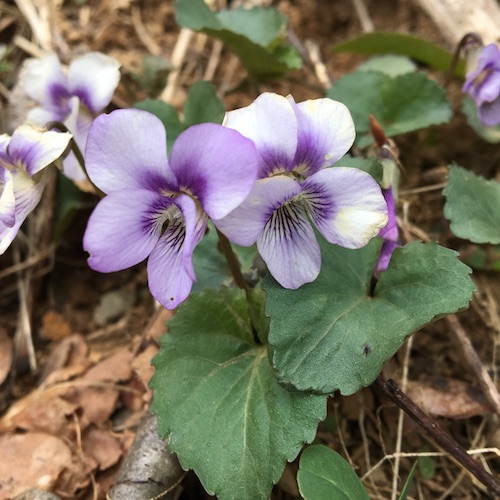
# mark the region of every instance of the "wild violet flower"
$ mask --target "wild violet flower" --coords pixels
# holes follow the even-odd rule
[[[15,130],[11,138],[5,134],[0,135],[0,254],[4,253],[15,237],[26,217],[37,205],[41,198],[46,178],[44,169],[61,156],[67,147],[72,134],[40,130],[28,125],[24,125]]]
[[[154,297],[168,309],[174,308],[188,296],[195,276],[192,260],[193,250],[206,232],[207,216],[220,220],[243,201],[249,193],[256,179],[258,160],[254,144],[237,132],[215,124],[209,123],[192,126],[179,136],[173,146],[169,161],[167,157],[166,132],[161,121],[152,114],[140,110],[126,109],[99,116],[90,129],[85,156],[88,174],[95,185],[107,194],[98,204],[91,216],[84,237],[84,248],[90,255],[88,262],[92,269],[103,272],[112,272],[130,267],[149,257],[147,267],[149,287]]]
[[[309,100],[298,104],[290,96],[286,98],[272,93],[264,93],[249,106],[226,114],[224,126],[238,131],[255,142],[260,157],[258,179],[248,198],[225,218],[213,222],[234,243],[245,246],[255,243],[271,274],[285,288],[295,289],[317,277],[321,266],[320,248],[314,233],[313,225],[330,242],[348,248],[361,248],[387,224],[387,207],[379,186],[371,176],[359,169],[342,167],[326,168],[336,162],[350,149],[355,137],[354,124],[347,108],[341,103],[328,99]]]
[[[480,48],[475,47],[468,51],[467,58],[467,66],[468,70],[462,90],[470,95],[476,105],[479,121],[486,126],[494,126],[500,124],[500,48],[495,44],[491,44]]]
[[[28,115],[28,120],[34,124],[42,127],[53,121],[63,122],[67,129],[72,133],[77,144],[83,153],[86,142],[88,131],[94,119],[108,105],[119,82],[119,63],[111,57],[97,52],[92,52],[75,59],[70,65],[66,73],[56,54],[52,53],[40,59],[30,59],[26,61],[21,74],[22,85],[26,94],[40,105],[31,110]],[[64,174],[69,178],[78,182],[85,181],[86,177],[74,154],[70,153],[64,161]]]

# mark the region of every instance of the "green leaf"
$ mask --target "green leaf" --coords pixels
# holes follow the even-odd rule
[[[457,253],[433,243],[425,244],[414,242],[394,251],[388,270],[382,273],[372,295],[371,290],[372,272],[378,257],[382,239],[375,238],[363,249],[351,250],[328,244],[322,239],[322,268],[318,279],[295,290],[284,289],[268,276],[264,282],[267,298],[266,314],[271,317],[269,341],[274,347],[273,362],[281,382],[295,386],[298,390],[310,390],[328,395],[338,389],[347,396],[372,383],[379,373],[385,361],[392,356],[411,333],[441,316],[468,307],[475,286],[469,276],[470,269],[456,258]]]
[[[217,96],[214,87],[210,82],[204,81],[200,81],[193,84],[189,91],[187,101],[184,108],[185,123],[186,127],[191,125],[209,122],[221,124],[223,120],[225,111],[224,104]]]
[[[447,122],[451,118],[452,111],[444,89],[421,73],[407,73],[393,78],[383,73],[371,71],[356,71],[355,73],[344,76],[327,92],[327,96],[335,100],[343,102],[349,109],[353,117],[357,134],[356,144],[361,148],[374,142],[370,134],[369,115],[373,114],[377,120],[382,126],[387,137],[390,137]]]
[[[376,71],[384,73],[392,77],[407,73],[414,72],[416,69],[416,64],[406,57],[388,54],[386,55],[372,57],[365,62],[358,66],[358,70],[365,71]]]
[[[160,351],[153,361],[156,370],[150,384],[154,389],[153,411],[159,415],[159,435],[169,439],[169,448],[177,454],[183,468],[194,470],[209,493],[217,495],[219,499],[268,499],[274,483],[278,482],[287,461],[294,459],[303,445],[314,438],[318,421],[326,416],[326,397],[284,388],[278,384],[275,374],[268,361],[266,346],[255,344],[245,295],[242,290],[224,288],[217,291],[210,290],[194,295],[180,307],[169,325],[169,333],[162,337]]]
[[[470,125],[480,137],[489,142],[495,144],[500,142],[500,125],[489,127],[482,125],[478,119],[476,107],[471,97],[465,94],[462,104],[462,111],[466,116]]]
[[[419,458],[417,458],[412,467],[405,483],[402,489],[401,493],[399,497],[399,500],[406,500],[413,482]]]
[[[347,462],[338,453],[323,445],[314,445],[305,449],[301,456],[297,478],[300,493],[305,500],[369,500],[369,497],[361,481]]]
[[[176,0],[176,20],[179,25],[196,31],[200,31],[221,40],[232,51],[238,56],[248,71],[256,76],[264,79],[279,76],[293,69],[301,69],[301,58],[294,49],[286,45],[286,20],[276,9],[256,7],[252,9],[239,9],[222,11],[216,14],[212,13],[203,0]]]
[[[147,99],[143,101],[135,103],[133,107],[139,109],[150,112],[159,118],[164,125],[167,132],[167,138],[168,150],[170,151],[176,139],[185,129],[184,125],[182,124],[174,107],[159,99]]]
[[[448,183],[443,192],[446,198],[444,214],[451,222],[451,230],[457,236],[478,243],[485,243],[500,244],[500,183],[493,180],[487,180],[465,169],[451,164],[448,176]]]
[[[426,479],[430,479],[435,475],[436,465],[435,458],[431,456],[419,456],[417,461],[420,474]],[[427,450],[422,450],[425,451]]]
[[[385,54],[394,54],[403,55],[442,71],[448,71],[453,58],[452,54],[433,42],[410,35],[384,32],[372,32],[361,36],[352,40],[338,44],[333,47],[333,52],[349,52],[368,55]],[[464,77],[465,73],[465,65],[463,61],[459,61],[455,70],[455,75]]]

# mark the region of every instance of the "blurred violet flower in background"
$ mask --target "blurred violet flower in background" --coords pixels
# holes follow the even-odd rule
[[[149,257],[147,267],[150,292],[166,309],[172,309],[187,298],[195,278],[192,260],[193,250],[205,234],[208,217],[218,219],[225,216],[245,199],[251,190],[257,175],[258,158],[254,144],[237,132],[213,123],[206,123],[189,127],[175,141],[168,161],[165,128],[159,119],[145,111],[126,109],[99,116],[90,129],[85,156],[89,177],[107,196],[100,201],[91,216],[84,237],[84,248],[90,255],[88,262],[92,269],[102,272],[112,272],[131,267]]]
[[[469,94],[473,100],[476,106],[479,121],[486,126],[494,126],[500,124],[500,48],[495,44],[491,44],[483,47],[472,46],[468,50],[466,46],[467,72],[466,79],[462,88],[462,91]]]
[[[224,125],[241,133],[254,141],[260,156],[258,179],[248,198],[225,218],[213,222],[234,243],[247,247],[256,242],[259,251],[273,277],[285,288],[295,289],[317,278],[321,265],[320,249],[312,225],[330,242],[351,249],[362,247],[387,224],[387,206],[378,184],[369,174],[354,168],[339,167],[327,168],[341,158],[352,146],[355,136],[354,124],[347,108],[341,103],[328,99],[310,100],[297,104],[290,95],[286,98],[272,93],[264,93],[249,106],[226,114]]]
[[[34,124],[43,127],[49,122],[56,121],[62,122],[73,135],[78,147],[84,152],[88,131],[94,119],[109,104],[120,79],[119,63],[113,58],[98,52],[91,52],[74,60],[65,72],[56,54],[52,53],[40,59],[28,59],[22,68],[21,79],[24,90],[29,97],[36,101],[40,105],[29,111],[28,120]],[[86,180],[86,176],[72,151],[64,161],[63,168],[64,174],[73,181],[82,182]]]
[[[11,138],[7,134],[0,135],[0,254],[4,253],[15,237],[25,219],[40,201],[47,176],[44,169],[60,157],[67,147],[71,138],[71,134],[39,130],[30,125],[23,125],[15,130]]]

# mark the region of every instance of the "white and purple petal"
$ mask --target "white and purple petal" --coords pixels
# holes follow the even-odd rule
[[[148,273],[149,287],[152,294],[166,309],[173,309],[186,299],[191,291],[193,280],[192,268],[185,263],[192,259],[192,252],[204,234],[199,229],[198,219],[195,201],[186,196],[181,203],[182,211],[178,210],[178,216],[170,219],[164,233],[153,250],[149,258],[147,267]]]
[[[1,223],[8,228],[12,228],[14,226],[16,218],[15,213],[15,201],[13,177],[8,169],[0,165],[0,223]]]
[[[263,93],[249,106],[226,113],[223,125],[237,131],[254,142],[260,157],[258,177],[263,178],[273,173],[277,173],[291,170],[297,146],[297,122],[292,106],[285,97],[272,93]]]
[[[249,194],[257,177],[258,161],[257,151],[252,141],[244,137],[238,132],[213,123],[205,123],[190,127],[179,136],[173,146],[170,159],[170,166],[176,177],[180,191],[188,192],[198,198],[202,207],[212,219],[220,219],[237,207]]]
[[[321,169],[331,165],[344,156],[351,147],[355,138],[354,122],[348,109],[344,104],[327,98],[310,100],[296,104],[290,95],[288,98],[296,114],[298,126],[298,142],[294,162],[294,170],[307,177]]]
[[[366,245],[372,237],[376,236],[388,222],[387,206],[379,186],[373,178],[365,172],[354,168],[340,167],[334,167],[321,170],[307,179],[302,183],[303,197],[308,206],[308,212],[317,228],[328,242],[334,243],[346,248],[360,248]]]
[[[72,136],[68,133],[40,130],[28,124],[17,128],[11,138],[8,148],[8,154],[11,164],[19,168],[23,168],[31,177],[49,165],[61,156],[66,149]]]
[[[101,115],[96,118],[89,131],[85,153],[86,168],[92,182],[104,192],[109,193],[126,189],[149,189],[157,192],[163,190],[177,191],[177,182],[174,175],[169,166],[167,156],[166,132],[162,122],[155,116],[145,111],[132,109],[115,110],[108,115]]]
[[[97,52],[90,52],[76,59],[70,64],[68,72],[68,87],[69,93],[73,96],[78,96],[83,104],[94,114],[101,112],[110,102],[120,79],[120,63],[113,58],[104,54]]]
[[[0,255],[4,253],[11,243],[28,215],[38,204],[40,200],[46,183],[47,175],[42,175],[40,179],[36,182],[23,170],[11,170],[13,182],[15,203],[15,222],[13,226],[9,227],[0,222]]]
[[[319,273],[321,265],[321,258],[320,249],[312,227],[302,205],[298,202],[292,200],[275,210],[257,240],[257,247],[271,274],[283,287],[290,289],[296,289],[306,283],[314,281]]]
[[[301,192],[299,184],[295,180],[282,175],[257,180],[247,199],[234,210],[225,217],[219,220],[214,220],[214,223],[221,232],[225,234],[230,241],[242,246],[250,246],[256,242],[275,210]]]
[[[478,117],[481,123],[485,126],[495,126],[500,124],[500,96],[492,102],[484,102],[478,106],[477,110],[478,112]]]
[[[56,53],[51,53],[39,59],[29,59],[25,62],[22,70],[20,79],[24,90],[28,96],[39,103],[44,107],[49,108],[53,107],[58,108],[64,107],[65,100],[69,97],[67,85],[67,80]]]
[[[128,268],[146,259],[157,243],[160,237],[163,225],[168,217],[169,209],[175,208],[171,199],[145,189],[124,190],[111,193],[100,201],[90,216],[83,240],[83,247],[90,255],[88,262],[92,269],[102,272],[112,272]]]

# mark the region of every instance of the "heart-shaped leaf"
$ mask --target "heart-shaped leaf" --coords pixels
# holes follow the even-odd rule
[[[286,42],[286,20],[277,10],[270,8],[262,8],[226,10],[215,13],[211,12],[203,0],[176,0],[176,19],[179,25],[208,34],[221,40],[232,51],[239,56],[244,66],[257,77],[265,78],[279,76],[293,69],[300,69],[302,63],[299,54],[290,46]]]
[[[451,108],[444,89],[421,73],[407,73],[394,77],[375,71],[359,71],[345,76],[334,84],[332,88],[327,92],[327,96],[335,100],[343,102],[349,109],[355,123],[357,135],[356,143],[359,147],[363,147],[373,142],[370,132],[369,116],[371,113],[382,126],[386,136],[390,137],[447,122],[451,117]]]
[[[478,243],[485,243],[500,244],[500,183],[493,180],[487,180],[463,168],[452,164],[448,176],[448,183],[443,192],[446,197],[444,212],[445,216],[451,221],[451,229],[456,236]]]
[[[242,290],[222,288],[192,295],[188,302],[183,304],[169,324],[169,333],[161,338],[161,348],[153,363],[157,368],[150,384],[154,389],[153,411],[159,415],[159,435],[169,438],[169,448],[177,454],[183,468],[194,470],[209,493],[217,495],[219,499],[268,499],[274,483],[278,482],[287,461],[294,459],[303,445],[314,438],[318,421],[326,416],[326,397],[285,388],[279,385],[269,361],[266,346],[255,344],[245,294]]]
[[[267,291],[267,314],[271,317],[269,341],[275,348],[273,362],[282,383],[291,384],[300,390],[310,390],[326,394],[339,390],[348,395],[373,382],[387,359],[391,357],[411,333],[440,316],[468,307],[475,286],[469,276],[470,269],[457,259],[457,253],[433,243],[425,244],[415,242],[395,250],[388,269],[381,274],[372,294],[371,291],[372,272],[378,257],[381,241],[377,238],[360,250],[348,250],[322,241],[322,268],[318,279],[295,290],[284,289],[271,278],[267,277],[263,288]]]
[[[315,445],[307,448],[301,455],[297,477],[298,484],[301,495],[306,500],[369,500],[369,497],[361,481],[352,468],[337,452],[323,445]]]

